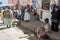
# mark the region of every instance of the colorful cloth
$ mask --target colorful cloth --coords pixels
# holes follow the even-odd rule
[[[4,25],[11,25],[12,21],[12,19],[4,18]]]

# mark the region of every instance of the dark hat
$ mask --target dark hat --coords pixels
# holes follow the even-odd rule
[[[49,19],[48,18],[44,18],[46,19],[44,20],[49,22]]]

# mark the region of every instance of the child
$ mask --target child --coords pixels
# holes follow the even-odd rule
[[[46,32],[49,33],[50,33],[50,28],[49,19],[47,18],[43,21],[45,21],[44,27]]]
[[[49,38],[50,37],[46,34],[48,33],[46,32],[44,27],[41,27],[37,29],[37,35],[39,38],[44,40]]]
[[[10,28],[11,26],[12,18],[11,20],[11,15],[9,10],[7,10],[3,12],[3,15],[4,25],[7,25],[7,28]]]

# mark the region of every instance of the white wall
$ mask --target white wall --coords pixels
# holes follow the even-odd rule
[[[4,3],[4,4],[8,3],[8,0],[0,0],[0,2]]]

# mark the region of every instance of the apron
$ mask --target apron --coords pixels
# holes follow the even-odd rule
[[[25,12],[24,19],[25,20],[30,20],[30,16],[29,12]]]

